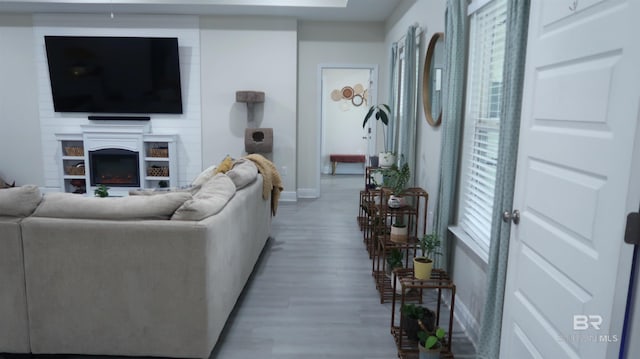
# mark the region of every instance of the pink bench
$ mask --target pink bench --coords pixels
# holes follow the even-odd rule
[[[337,163],[365,163],[366,159],[365,155],[353,154],[330,154],[330,160],[332,164],[332,175],[335,175]]]

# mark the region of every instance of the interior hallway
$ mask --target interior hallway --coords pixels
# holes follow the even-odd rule
[[[281,203],[273,223],[272,235],[252,276],[211,357],[225,359],[267,358],[278,359],[353,359],[357,358],[378,359],[397,358],[394,341],[390,333],[391,303],[380,304],[371,270],[371,265],[356,220],[360,190],[364,187],[363,177],[359,175],[323,175],[321,182],[321,197],[317,199],[300,199],[295,203]],[[455,358],[472,358],[475,350],[456,322],[452,339]]]

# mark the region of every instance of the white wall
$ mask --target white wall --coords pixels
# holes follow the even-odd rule
[[[318,173],[320,169],[320,138],[318,134],[320,130],[320,112],[318,106],[320,94],[318,92],[318,65],[323,64],[362,65],[379,65],[379,78],[387,77],[385,62],[389,54],[384,45],[384,28],[382,23],[343,23],[321,22],[301,22],[298,27],[298,129],[297,140],[299,144],[297,161],[298,165],[298,191],[308,197],[317,196],[320,187]],[[378,96],[386,95],[386,87],[378,91]]]
[[[322,97],[322,120],[323,126],[322,137],[322,173],[331,173],[330,154],[367,154],[367,141],[362,138],[366,133],[362,126],[363,119],[370,107],[364,102],[359,106],[354,105],[351,99],[340,97],[338,101],[334,100],[331,95],[334,90],[340,92],[346,86],[353,88],[358,84],[362,85],[367,90],[369,86],[370,69],[344,68],[328,68],[323,70],[322,77],[323,92]],[[336,173],[341,174],[364,174],[364,166],[359,163],[342,163],[337,166]]]
[[[255,121],[259,127],[273,127],[274,149],[270,157],[282,175],[285,188],[281,198],[287,200],[296,200],[296,153],[297,53],[297,23],[294,19],[245,17],[202,17],[201,21],[202,77],[202,122],[203,166],[218,163],[228,154],[235,158],[244,154],[244,130],[247,126],[247,104],[235,102],[235,92],[241,90],[265,91],[265,103],[255,105]]]
[[[61,151],[55,138],[55,133],[81,133],[80,125],[89,123],[86,113],[62,113],[54,112],[44,42],[44,35],[109,36],[145,36],[178,37],[183,104],[183,114],[151,114],[151,126],[153,134],[175,134],[179,135],[178,146],[178,185],[187,185],[200,173],[202,163],[200,97],[200,42],[197,16],[116,15],[113,19],[106,15],[89,15],[49,14],[34,16],[34,46],[38,77],[38,90],[42,143],[42,156],[44,163],[45,187],[60,188],[58,155]]]
[[[44,185],[44,178],[37,95],[38,90],[37,85],[32,19],[31,15],[4,14],[0,16],[0,48],[2,52],[0,58],[0,177],[9,182],[16,181],[17,185],[29,184]]]

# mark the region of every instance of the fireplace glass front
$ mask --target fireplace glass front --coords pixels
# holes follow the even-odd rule
[[[123,149],[100,149],[102,150],[89,151],[90,175],[90,181],[92,186],[103,185],[113,187],[140,187],[139,154],[140,153]]]

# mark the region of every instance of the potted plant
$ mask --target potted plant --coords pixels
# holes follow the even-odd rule
[[[108,190],[110,189],[104,185],[100,185],[95,189],[94,194],[97,197],[108,197],[109,195]]]
[[[418,340],[418,333],[421,329],[420,324],[421,322],[425,328],[433,330],[435,327],[435,312],[425,307],[424,307],[412,303],[408,304],[404,304],[401,309],[402,315],[403,316],[402,327],[409,340],[416,341]]]
[[[427,329],[423,329],[417,333],[418,337],[419,359],[437,359],[441,358],[441,351],[445,344],[444,338],[446,333],[443,329],[439,327],[432,331],[427,331]]]
[[[396,248],[395,248],[390,251],[390,252],[386,259],[387,265],[386,269],[387,273],[390,277],[393,272],[393,269],[402,267],[403,253],[403,252]]]
[[[414,274],[415,278],[425,280],[430,278],[433,266],[433,261],[436,255],[441,255],[442,253],[438,251],[441,244],[441,242],[437,234],[433,233],[424,235],[419,242],[422,254],[422,256],[416,257],[414,259]]]
[[[411,177],[411,171],[407,162],[400,167],[394,164],[390,168],[384,169],[383,174],[385,186],[391,188],[392,193],[388,201],[389,208],[400,208],[407,204],[403,196],[402,196]]]
[[[388,125],[391,114],[391,110],[388,104],[380,104],[378,105],[372,105],[365,116],[363,122],[363,128],[365,128],[370,118],[375,117],[375,119],[380,121],[386,126]],[[383,138],[385,149],[385,151],[380,153],[377,162],[380,167],[388,167],[395,163],[396,155],[392,152],[388,151],[386,141],[386,127],[383,133]],[[370,156],[371,158],[376,156]],[[372,162],[372,166],[374,167]]]
[[[397,243],[406,243],[408,239],[408,226],[404,222],[404,215],[400,214],[401,215],[396,216],[394,222],[391,227],[390,234],[390,241]]]

